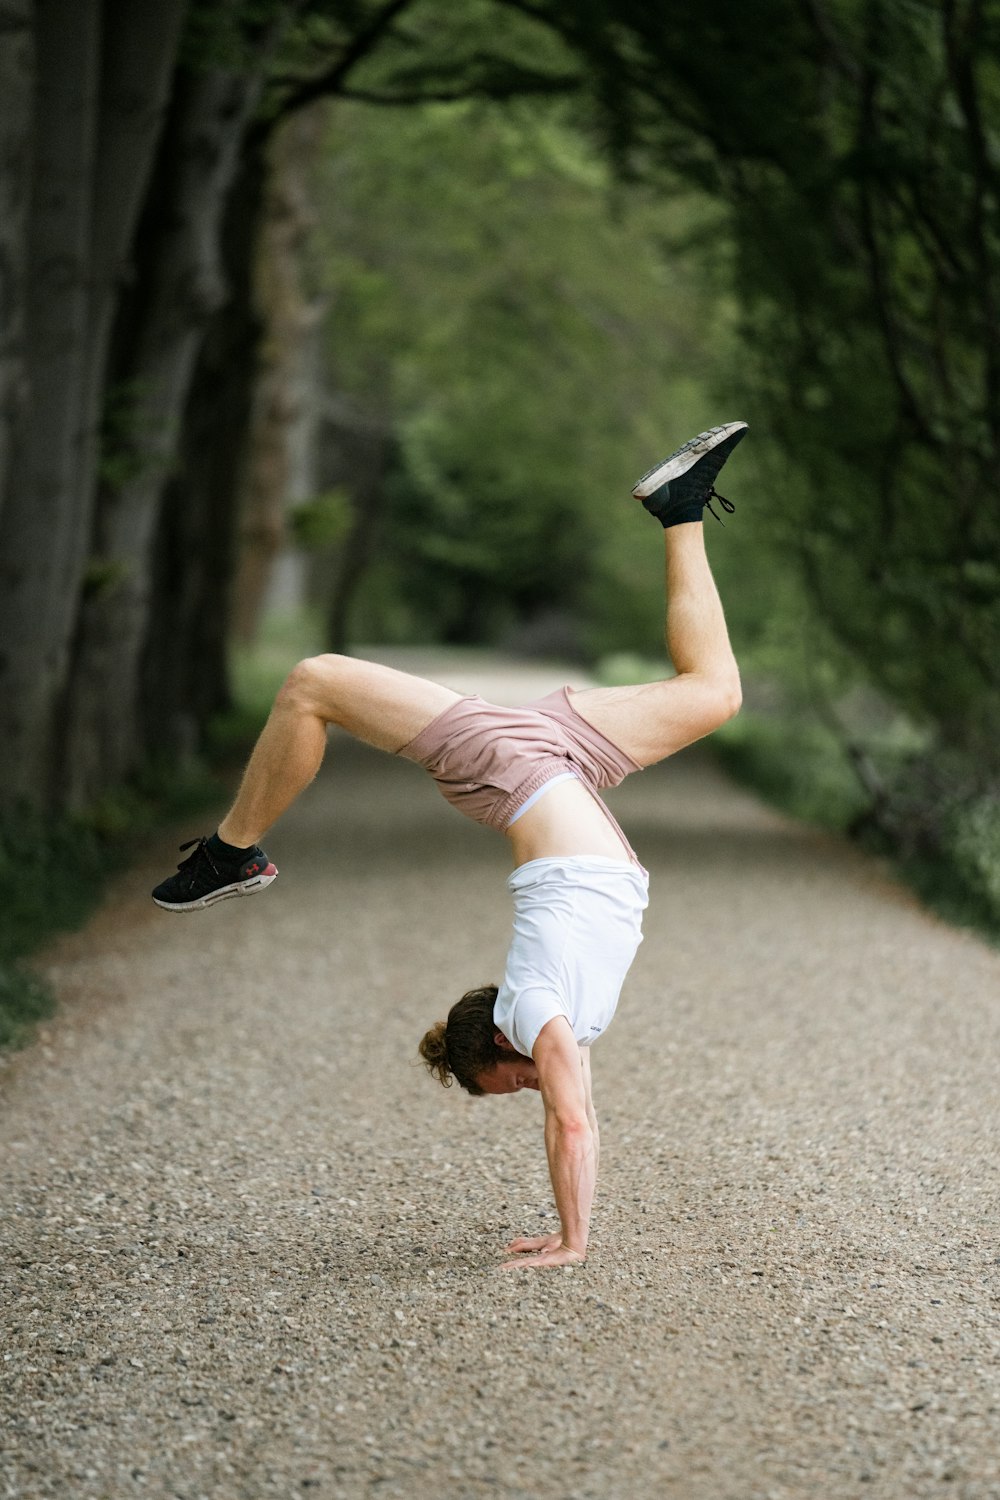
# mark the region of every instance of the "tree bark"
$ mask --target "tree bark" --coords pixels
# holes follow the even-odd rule
[[[268,151],[268,185],[264,196],[260,238],[256,248],[252,295],[266,333],[260,348],[254,397],[246,445],[240,513],[240,547],[237,584],[233,595],[232,618],[235,640],[245,643],[253,639],[275,559],[285,539],[288,505],[312,498],[316,492],[316,455],[319,397],[315,384],[313,337],[320,314],[319,299],[309,297],[302,283],[303,248],[314,222],[307,176],[321,142],[327,112],[318,106],[292,116],[274,135]]]
[[[95,177],[91,250],[91,300],[83,435],[84,468],[88,481],[85,503],[80,507],[79,524],[84,546],[89,546],[97,479],[96,472],[97,446],[104,409],[111,329],[120,294],[132,274],[131,255],[167,113],[187,0],[159,0],[154,7],[138,6],[131,0],[105,0],[97,161]]]
[[[265,169],[260,148],[250,148],[228,203],[222,246],[229,296],[213,318],[200,352],[185,415],[177,471],[170,481],[160,518],[153,560],[154,598],[171,600],[170,610],[152,610],[142,665],[142,739],[148,753],[184,757],[200,749],[203,726],[211,716],[229,705],[227,658],[231,584],[237,545],[237,521],[262,327],[252,295],[252,277],[264,189]]]
[[[38,87],[35,108],[35,189],[31,212],[29,280],[25,299],[30,412],[23,420],[16,479],[0,522],[4,586],[0,607],[0,635],[8,649],[0,668],[0,748],[13,767],[0,792],[2,802],[62,800],[56,790],[58,747],[71,644],[89,551],[109,329],[160,136],[186,0],[166,0],[152,13],[123,0],[77,5],[71,0],[41,0],[37,12]],[[3,100],[12,150],[19,95],[14,86],[30,76],[22,38]],[[25,404],[25,382],[9,367],[0,374],[0,404],[6,411],[12,395]],[[13,238],[18,219],[16,198],[9,215],[0,204],[4,235]],[[15,315],[2,318],[7,346],[22,336]],[[28,7],[7,1],[24,15]]]
[[[68,719],[63,770],[70,806],[86,803],[103,786],[125,779],[141,760],[140,665],[151,607],[170,612],[176,600],[151,598],[152,549],[164,497],[168,493],[196,363],[209,320],[225,300],[226,289],[220,251],[221,228],[247,128],[260,99],[265,68],[275,37],[257,55],[255,67],[238,72],[211,70],[179,75],[142,232],[144,244],[141,305],[129,309],[114,379],[129,397],[128,431],[123,435],[118,482],[102,486],[95,520],[96,586],[82,610]]]
[[[365,575],[376,553],[386,510],[385,482],[392,459],[392,439],[388,427],[373,421],[341,426],[335,436],[344,482],[349,494],[353,513],[351,526],[340,551],[328,606],[326,632],[328,650],[339,653],[349,652],[351,643],[351,620],[353,605]]]
[[[92,191],[96,139],[101,7],[72,0],[46,0],[38,6],[36,26],[38,84],[36,89],[25,328],[26,365],[31,409],[10,461],[11,479],[0,520],[0,751],[4,764],[0,804],[44,800],[50,788],[53,742],[53,709],[64,681],[79,566],[76,508],[80,491],[80,440],[87,362]]]
[[[0,515],[3,511],[14,436],[24,423],[27,406],[27,381],[24,325],[28,222],[32,167],[32,133],[35,75],[34,0],[4,0],[0,8],[0,98],[4,103],[0,118]]]

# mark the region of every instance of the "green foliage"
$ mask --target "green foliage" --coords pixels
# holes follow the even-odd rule
[[[785,717],[781,719],[744,712],[716,735],[712,741],[726,767],[762,794],[769,802],[794,816],[840,832],[846,829],[867,811],[870,801],[835,735],[815,719]]]
[[[658,7],[612,2],[570,8],[541,0],[534,9],[584,62],[606,115],[606,136],[623,173],[669,189],[678,175],[724,202],[741,341],[733,379],[717,366],[715,382],[749,398],[740,413],[751,420],[765,511],[753,524],[767,531],[765,544],[751,543],[749,564],[767,568],[757,608],[744,590],[735,612],[741,659],[767,668],[781,687],[777,726],[735,728],[734,754],[757,781],[784,795],[793,743],[815,770],[820,797],[790,793],[796,806],[829,801],[822,745],[800,742],[800,715],[811,707],[830,753],[869,771],[866,818],[891,847],[991,901],[991,801],[1000,763],[1000,511],[993,502],[1000,452],[1000,25],[998,9],[965,0],[939,7],[906,0],[826,0],[821,7],[762,0],[748,28],[745,7],[729,0]],[[906,718],[920,750],[886,747],[877,729],[859,722],[845,740],[835,727],[844,697],[864,683]],[[731,598],[726,553],[720,553],[723,596]]]
[[[293,610],[285,612],[272,611],[264,621],[259,635],[251,645],[234,648],[232,655],[232,680],[234,707],[224,714],[218,715],[208,727],[206,750],[212,765],[228,766],[245,757],[265,722],[275,697],[293,663],[322,650],[322,624],[318,616],[308,611]]]
[[[606,686],[621,686],[653,681],[663,676],[665,664],[662,658],[647,658],[633,652],[612,652],[598,659],[593,665],[593,674],[600,684]]]
[[[286,0],[241,0],[238,5],[194,3],[188,8],[182,40],[180,60],[182,66],[194,72],[213,70],[250,71],[259,66],[258,50],[261,36],[277,28],[286,29],[291,18]],[[322,34],[325,40],[332,41],[335,34],[329,29]],[[361,11],[364,7],[354,5],[353,10]],[[308,18],[302,25],[312,24]]]
[[[341,540],[349,530],[351,522],[350,501],[343,488],[337,488],[295,506],[289,515],[289,527],[292,538],[297,545],[307,551],[322,549]]]
[[[150,760],[128,784],[105,794],[75,819],[71,827],[83,835],[96,837],[112,864],[117,860],[123,844],[151,831],[167,820],[204,810],[218,802],[222,785],[208,763],[199,759],[178,763],[172,758]]]
[[[1000,943],[1000,798],[994,795],[975,796],[960,788],[937,766],[915,757],[907,736],[870,734],[868,752],[892,789],[888,828],[872,818],[871,794],[858,778],[843,740],[820,721],[786,713],[780,716],[744,713],[713,737],[712,744],[726,769],[782,811],[837,832],[855,833],[870,850],[891,859],[900,875],[929,906],[954,925],[971,928],[995,943]]]
[[[317,281],[330,292],[329,365],[338,394],[358,420],[392,433],[393,466],[381,490],[387,518],[353,623],[354,638],[500,642],[555,611],[568,622],[581,650],[592,654],[620,645],[655,653],[662,639],[662,581],[655,530],[627,495],[634,478],[659,454],[714,418],[702,384],[709,333],[725,349],[734,312],[728,300],[709,298],[701,279],[663,264],[664,212],[646,193],[616,188],[605,165],[561,109],[460,103],[402,116],[339,106],[318,187],[321,229],[314,249]],[[703,200],[688,195],[675,203],[671,232],[687,237],[709,234],[716,216]]]
[[[927,905],[944,920],[955,926],[970,929],[994,945],[1000,945],[1000,920],[995,903],[980,887],[967,884],[960,875],[954,862],[928,857],[910,856],[896,862],[899,873]]]
[[[49,933],[78,925],[92,907],[92,892],[109,868],[109,855],[94,831],[69,820],[47,821],[40,813],[25,810],[18,815],[8,815],[0,826],[0,876],[5,894],[5,919],[0,932],[0,962],[8,962],[32,952]]]
[[[109,875],[123,866],[136,839],[166,821],[218,804],[222,785],[203,765],[193,764],[180,770],[173,764],[151,765],[130,785],[104,797],[79,818],[48,818],[32,808],[5,816],[0,826],[0,878],[4,891],[4,920],[0,927],[0,1047],[21,1045],[30,1038],[32,1026],[54,1009],[54,1000],[46,984],[24,962],[57,932],[79,928],[99,902]]]
[[[19,1046],[29,1037],[32,1025],[54,1009],[54,999],[45,983],[20,962],[55,931],[77,926],[90,911],[108,868],[107,852],[90,830],[82,830],[66,820],[50,823],[35,811],[6,816],[0,828],[0,878],[4,891],[4,920],[0,927],[0,1046]]]
[[[873,682],[912,717],[936,725],[943,741],[996,764],[1000,708],[1000,513],[990,501],[1000,460],[1000,198],[994,122],[1000,112],[997,15],[992,7],[961,3],[938,7],[901,0],[831,0],[820,9],[764,0],[747,29],[742,6],[720,3],[670,9],[594,5],[582,17],[544,6],[544,15],[605,79],[610,109],[625,95],[618,120],[631,170],[661,180],[664,161],[728,201],[742,336],[741,382],[752,384],[781,479],[775,537],[806,584],[810,607]],[[714,172],[676,146],[686,136],[712,149]],[[655,74],[636,59],[656,58]]]
[[[14,1048],[24,1044],[29,1039],[33,1027],[52,1013],[56,1004],[51,989],[36,975],[21,965],[0,963],[0,1048]]]
[[[976,798],[956,809],[948,834],[948,847],[955,870],[963,884],[979,898],[991,915],[995,929],[1000,933],[1000,796],[993,794]]]
[[[454,98],[504,99],[531,94],[546,94],[579,87],[580,67],[551,27],[537,22],[524,9],[488,0],[463,0],[459,6],[447,0],[411,0],[399,25],[385,29],[376,48],[368,50],[338,91],[345,96],[398,104]],[[382,6],[354,4],[338,16],[341,50],[347,38],[362,35]],[[320,50],[327,51],[330,36]]]
[[[5,892],[4,922],[0,931],[0,963],[32,953],[51,933],[77,927],[90,912],[107,874],[120,866],[127,842],[170,819],[206,807],[220,798],[220,782],[198,763],[179,770],[174,764],[149,765],[132,785],[104,798],[78,817],[50,819],[34,809],[8,815],[0,825],[0,876]]]
[[[313,0],[291,16],[287,5],[277,19],[286,21],[263,107],[263,119],[271,123],[318,98],[333,96],[395,106],[478,98],[491,100],[576,93],[582,86],[580,66],[552,28],[519,5],[496,0],[464,0],[460,6],[445,0],[410,0],[385,4],[378,0],[352,0],[332,6]],[[237,52],[250,46],[255,33],[238,15],[227,24],[190,27],[188,55],[196,67],[216,58],[221,66],[241,66]],[[266,0],[257,0],[264,14],[255,31],[268,28]]]

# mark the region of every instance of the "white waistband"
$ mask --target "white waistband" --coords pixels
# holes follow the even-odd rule
[[[574,771],[570,770],[556,775],[545,782],[533,792],[516,812],[506,825],[507,830],[536,802],[554,786],[569,779],[579,779]]]

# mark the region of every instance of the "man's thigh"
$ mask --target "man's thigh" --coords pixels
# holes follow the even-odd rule
[[[316,711],[325,719],[377,748],[395,753],[411,741],[436,717],[460,698],[458,693],[426,679],[378,664],[342,656],[317,656],[309,662],[316,699]]]
[[[705,680],[692,674],[685,674],[668,680],[620,687],[575,690],[571,694],[572,706],[584,719],[641,766],[651,765],[712,732],[718,725],[718,694]]]

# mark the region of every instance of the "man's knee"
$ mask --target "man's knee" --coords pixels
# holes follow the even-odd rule
[[[736,671],[702,678],[700,700],[700,713],[705,726],[701,733],[710,733],[719,728],[734,717],[739,711],[743,699],[739,675]]]
[[[736,670],[719,680],[715,687],[715,697],[717,708],[719,727],[737,715],[742,705],[742,688],[739,674]]]
[[[332,653],[325,653],[299,661],[289,674],[278,694],[277,703],[284,708],[326,717],[336,694],[338,685],[343,679],[349,659]]]

